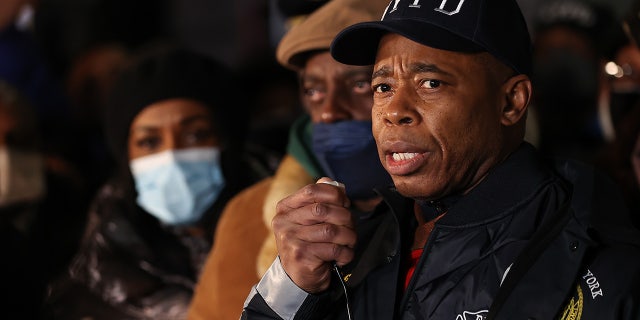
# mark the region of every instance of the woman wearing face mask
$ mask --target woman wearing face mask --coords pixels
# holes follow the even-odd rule
[[[240,109],[224,101],[230,95],[237,105],[237,96],[231,94],[233,80],[221,65],[198,55],[181,50],[162,49],[145,54],[123,73],[113,89],[106,110],[106,131],[108,140],[121,169],[99,192],[93,203],[81,248],[71,263],[67,274],[53,285],[49,303],[52,318],[133,319],[179,319],[183,318],[202,264],[213,239],[213,232],[220,212],[227,199],[238,190],[254,180],[237,155],[235,150],[240,143],[230,139],[239,137],[242,129],[230,112]]]

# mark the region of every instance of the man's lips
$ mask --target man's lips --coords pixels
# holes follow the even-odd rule
[[[403,143],[395,143],[384,146],[386,167],[387,171],[392,175],[397,175],[399,176],[411,174],[417,170],[426,163],[428,152],[418,147]]]

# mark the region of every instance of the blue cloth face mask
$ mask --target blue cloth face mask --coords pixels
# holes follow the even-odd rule
[[[390,176],[383,167],[380,162],[375,141],[372,134],[371,121],[357,121],[351,120],[332,123],[314,123],[312,127],[312,148],[322,168],[329,177],[345,184],[347,196],[353,199],[369,199],[376,196],[373,188],[377,186],[386,186],[392,183]]]
[[[197,222],[208,208],[215,202],[225,184],[220,165],[220,153],[218,148],[194,148],[182,150],[171,150],[135,159],[130,162],[130,167],[138,194],[137,202],[141,207],[164,223],[170,225],[183,225]]]

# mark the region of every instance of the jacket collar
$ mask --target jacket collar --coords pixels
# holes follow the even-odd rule
[[[495,167],[479,185],[466,195],[461,197],[450,206],[448,212],[438,223],[442,225],[459,226],[481,223],[494,217],[498,217],[509,212],[513,208],[533,197],[542,184],[548,183],[553,179],[553,175],[544,165],[534,147],[524,141],[507,159]]]

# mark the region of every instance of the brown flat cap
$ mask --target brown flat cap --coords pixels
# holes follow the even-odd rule
[[[361,22],[379,20],[390,0],[332,0],[313,12],[303,21],[296,25],[283,37],[278,46],[276,53],[277,60],[285,67],[297,71],[303,68],[306,61],[306,52],[321,50],[329,50],[332,41],[337,34],[348,26]]]

